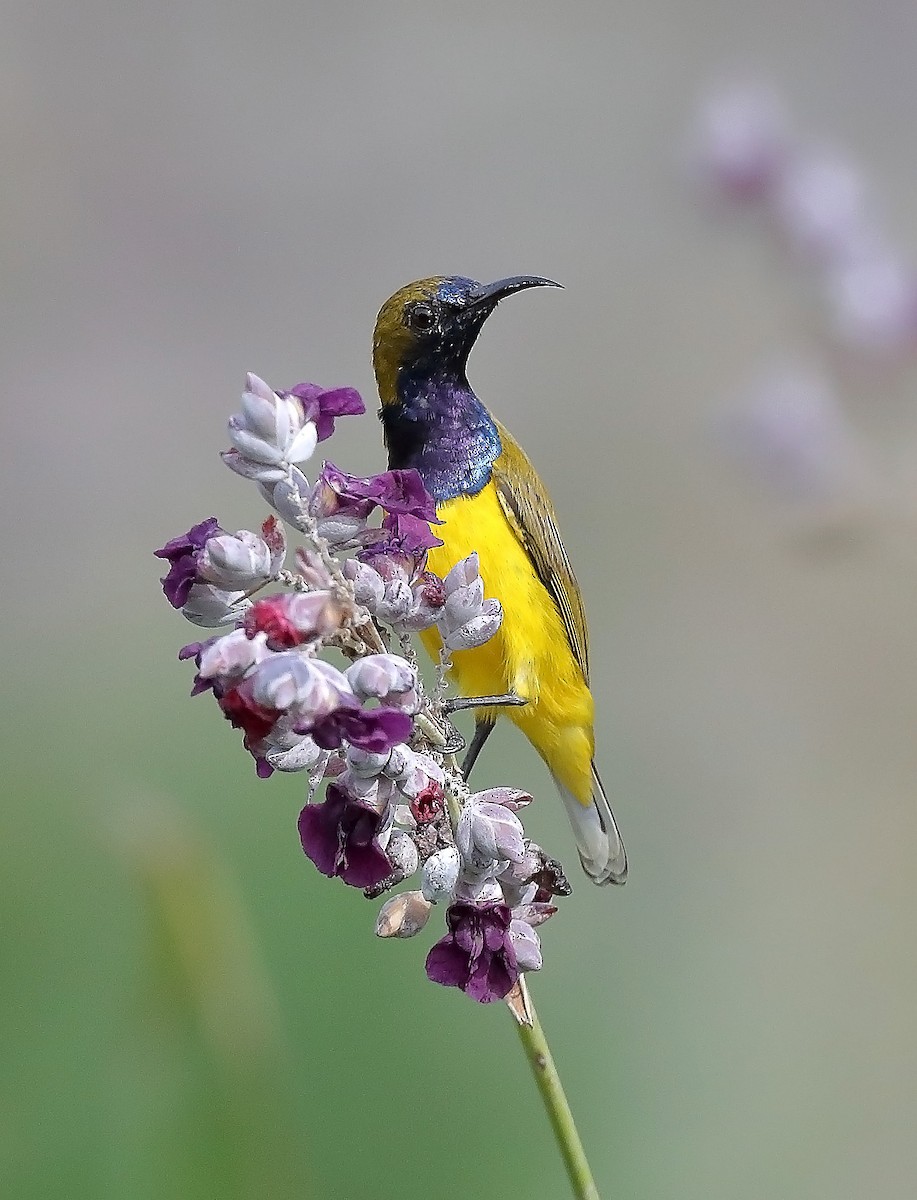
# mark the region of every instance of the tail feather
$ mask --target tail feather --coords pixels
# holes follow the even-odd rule
[[[584,805],[560,781],[556,780],[570,820],[583,869],[596,885],[624,884],[627,876],[627,858],[625,848],[599,776],[593,763],[592,768],[592,794],[591,803]]]

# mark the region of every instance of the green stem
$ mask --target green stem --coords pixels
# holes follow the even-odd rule
[[[519,1035],[542,1099],[567,1171],[576,1200],[601,1200],[546,1038],[523,979],[521,983],[523,1000],[529,1020],[520,1020],[514,1011]]]

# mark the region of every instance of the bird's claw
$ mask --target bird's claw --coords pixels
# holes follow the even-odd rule
[[[447,718],[443,732],[446,740],[441,752],[446,755],[453,755],[457,754],[465,749],[467,744],[465,739],[457,728]]]

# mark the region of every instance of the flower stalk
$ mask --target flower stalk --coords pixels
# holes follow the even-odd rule
[[[574,1197],[578,1200],[601,1200],[545,1034],[532,1001],[524,978],[520,978],[518,988],[520,1005],[518,1009],[508,999],[508,1003],[515,1019],[520,1040],[544,1106],[568,1175]]]

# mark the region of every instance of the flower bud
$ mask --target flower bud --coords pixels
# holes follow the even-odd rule
[[[385,587],[383,579],[374,568],[354,558],[345,560],[343,567],[343,575],[353,583],[356,602],[368,608],[374,615],[378,605],[382,599]]]
[[[503,786],[484,790],[475,794],[473,798],[478,804],[494,804],[501,805],[513,812],[517,812],[532,802],[532,796],[527,792]]]
[[[374,752],[362,749],[356,746],[348,745],[345,750],[345,757],[347,765],[356,777],[366,779],[373,779],[383,771],[389,760],[391,752]]]
[[[395,794],[395,788],[391,781],[380,775],[364,776],[357,775],[348,765],[337,778],[336,782],[357,798],[371,805],[379,811],[386,809]]]
[[[408,834],[400,831],[396,831],[391,833],[386,849],[387,854],[392,864],[395,873],[399,875],[402,879],[407,878],[415,873],[419,865],[419,855],[415,843]]]
[[[406,744],[400,744],[392,747],[384,771],[387,777],[397,784],[400,785],[417,770],[418,755]]]
[[[262,538],[247,530],[241,530],[234,534],[225,534],[208,539],[202,551],[197,569],[201,578],[223,589],[245,591],[264,583],[272,576],[271,550]]]
[[[505,861],[518,862],[525,857],[524,832],[521,822],[512,811],[500,804],[480,803],[474,795],[464,805],[456,830],[455,841],[466,868],[476,873],[490,872],[497,864]]]
[[[266,707],[284,711],[294,707],[302,714],[314,719],[334,711],[344,703],[355,701],[344,675],[330,664],[318,659],[309,659],[293,651],[274,653],[258,666],[252,677],[252,693],[256,702]]]
[[[394,654],[373,654],[359,659],[347,669],[346,675],[355,693],[363,699],[377,698],[382,704],[399,708],[412,713],[417,711],[419,704],[416,669],[405,659]]]
[[[450,629],[459,627],[480,613],[484,600],[484,583],[480,575],[469,584],[454,590],[446,596],[441,618]]]
[[[224,591],[208,583],[200,583],[192,586],[187,599],[181,610],[186,619],[199,626],[207,628],[217,627],[238,620],[251,605],[251,601],[240,591]]]
[[[459,878],[461,860],[458,850],[453,846],[448,846],[431,854],[424,864],[422,872],[422,892],[424,897],[431,902],[448,899],[452,896]]]
[[[296,572],[310,588],[317,590],[325,590],[331,587],[332,581],[331,575],[321,556],[316,549],[308,547],[298,547],[295,552]]]
[[[414,597],[405,574],[401,572],[385,583],[382,599],[377,603],[374,615],[385,624],[397,624],[412,612],[414,605]]]
[[[528,900],[513,907],[513,916],[534,928],[542,924],[557,912],[557,906],[551,903]],[[533,894],[537,894],[537,886],[533,886]]]
[[[873,219],[867,183],[859,169],[849,160],[831,151],[815,150],[796,156],[782,176],[776,195],[777,214],[788,238],[801,250],[832,265],[846,259],[853,248],[868,238]]]
[[[456,563],[450,570],[443,580],[446,596],[461,588],[467,586],[480,577],[478,552],[473,553]]]
[[[330,757],[329,752],[321,749],[308,735],[300,735],[298,741],[288,748],[277,746],[267,750],[265,756],[269,764],[275,769],[282,772],[294,772],[304,770],[314,772]],[[274,730],[268,740],[274,741]]]
[[[484,601],[481,613],[460,627],[446,632],[443,638],[445,645],[451,650],[461,650],[474,648],[484,644],[496,633],[502,623],[503,611],[500,602],[494,598],[489,598]]]
[[[268,548],[271,556],[271,575],[275,575],[283,566],[287,550],[286,536],[282,525],[275,516],[271,515],[262,523],[261,536]]]
[[[445,595],[443,584],[439,577],[428,571],[424,571],[410,583],[413,599],[412,609],[399,623],[399,628],[408,633],[420,632],[428,628],[436,622],[442,614]]]
[[[225,464],[235,473],[244,478],[257,482],[262,493],[270,501],[271,490],[276,483],[286,477],[289,469],[284,465],[275,465],[257,462],[247,458],[236,449],[230,449],[221,452],[220,456]]]
[[[328,542],[331,547],[340,548],[360,544],[355,540],[365,527],[367,523],[366,519],[347,514],[342,512],[319,519],[316,524],[317,534]]]
[[[504,899],[502,888],[497,880],[488,875],[466,875],[461,877],[455,889],[455,900],[463,902],[478,904],[503,903]]]
[[[304,532],[308,523],[307,504],[310,485],[308,479],[298,467],[291,467],[276,478],[270,480],[259,476],[259,489],[262,495],[281,517],[294,528]]]
[[[723,84],[706,97],[699,113],[691,145],[693,165],[701,181],[736,201],[752,201],[766,196],[778,182],[788,159],[791,143],[782,101],[771,89],[751,81]]]
[[[408,891],[392,897],[383,905],[377,917],[376,928],[376,935],[383,938],[393,937],[402,938],[411,937],[422,930],[426,924],[433,906],[420,891]]]
[[[249,461],[276,466],[294,464],[309,458],[317,445],[317,431],[313,422],[306,420],[302,403],[293,395],[278,395],[256,376],[249,374],[246,378],[246,389],[242,397],[242,412],[231,417],[228,423],[229,436],[234,448]]]
[[[223,678],[240,678],[252,667],[264,660],[270,654],[262,634],[254,639],[248,638],[243,630],[237,629],[225,635],[215,639],[201,651],[198,672],[199,676],[204,679]]]
[[[509,928],[509,935],[514,948],[519,969],[523,971],[541,970],[543,960],[539,938],[532,926],[525,921],[518,919],[512,919]]]

